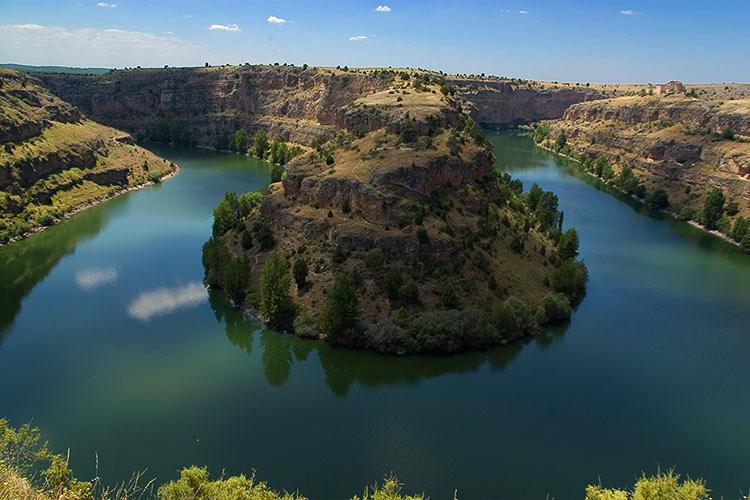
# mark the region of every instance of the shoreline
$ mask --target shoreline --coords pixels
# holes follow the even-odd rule
[[[648,207],[649,209],[670,217],[676,221],[685,223],[709,235],[711,235],[739,249],[741,248],[740,244],[728,236],[717,230],[710,230],[698,222],[693,220],[684,221],[679,218],[677,213],[670,210],[656,209]],[[550,148],[534,142],[535,146],[556,156],[573,162],[580,166],[580,171],[586,175],[603,183],[608,187],[614,189],[619,193],[638,203],[641,207],[646,206],[643,201],[635,196],[629,194],[614,185],[609,183],[600,177],[593,175],[584,169],[582,163],[578,160],[567,155],[558,152]]]
[[[5,242],[0,242],[0,247],[12,244],[28,238],[75,216],[80,213],[124,194],[166,181],[177,175],[180,171],[180,167],[175,163],[174,170],[160,178],[158,182],[153,181],[149,181],[137,185],[124,188],[102,198],[94,200],[73,209],[65,213],[60,217],[55,219],[54,223],[48,226],[41,225],[37,225],[21,235],[13,237]]]

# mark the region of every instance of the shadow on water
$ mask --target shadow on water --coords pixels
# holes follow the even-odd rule
[[[355,382],[364,388],[377,388],[382,386],[415,385],[422,379],[436,377],[446,374],[472,373],[485,364],[494,372],[499,372],[506,368],[527,344],[533,343],[544,349],[562,337],[569,327],[569,322],[546,329],[527,341],[504,345],[485,351],[446,355],[389,356],[367,351],[334,346],[318,340],[308,339],[267,329],[260,321],[234,308],[219,293],[209,292],[209,302],[218,322],[223,322],[228,340],[235,346],[249,354],[253,354],[255,348],[259,348],[264,375],[270,386],[282,387],[289,378],[294,364],[314,361],[309,355],[314,352],[325,374],[325,383],[334,395],[345,398]]]
[[[75,220],[65,221],[19,242],[0,247],[0,344],[21,308],[24,299],[38,283],[42,281],[64,256],[74,253],[78,244],[97,235],[101,231],[110,215],[101,206],[76,215]]]

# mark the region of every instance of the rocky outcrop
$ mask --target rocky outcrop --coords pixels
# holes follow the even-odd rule
[[[584,87],[565,87],[551,88],[534,86],[530,83],[524,84],[508,81],[457,79],[451,81],[457,88],[457,95],[469,102],[467,112],[480,124],[505,126],[522,124],[539,120],[560,118],[571,105],[582,102],[600,99],[604,97],[600,91]]]
[[[648,190],[663,189],[668,193],[674,211],[678,211],[684,206],[700,209],[708,191],[714,188],[722,188],[731,202],[737,203],[739,215],[750,215],[750,144],[741,138],[748,134],[750,123],[750,100],[721,101],[677,95],[664,96],[630,96],[572,105],[565,113],[562,119],[548,122],[551,141],[564,131],[570,150],[591,158],[604,156],[613,164],[616,173],[624,166],[633,167]]]
[[[170,163],[135,145],[130,135],[89,120],[74,106],[60,99],[30,76],[10,70],[0,69],[0,111],[3,117],[0,123],[0,235],[0,244],[27,235],[43,226],[49,225],[66,217],[83,207],[95,203],[131,187],[141,185],[172,172],[174,168]],[[69,191],[76,191],[73,196],[62,196]]]
[[[211,147],[221,135],[230,135],[240,128],[255,130],[266,127],[273,134],[292,142],[311,145],[319,135],[336,123],[338,109],[387,85],[387,76],[286,66],[228,66],[213,68],[179,68],[136,70],[118,70],[99,76],[49,74],[40,77],[51,90],[82,109],[95,119],[138,135],[162,119],[194,131],[199,144]]]

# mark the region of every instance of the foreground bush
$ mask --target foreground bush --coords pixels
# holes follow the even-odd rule
[[[635,484],[632,491],[605,488],[600,485],[589,485],[586,489],[586,500],[706,500],[710,499],[709,491],[704,481],[687,479],[680,481],[680,476],[671,470],[667,472],[659,472],[654,476],[648,477],[644,474]]]
[[[98,478],[87,483],[76,479],[63,456],[50,452],[41,440],[39,430],[26,424],[17,430],[7,425],[6,420],[0,419],[0,500],[13,499],[54,500],[119,500],[136,499],[188,500],[304,500],[300,493],[278,492],[270,488],[267,483],[256,480],[254,474],[223,477],[211,480],[208,468],[193,466],[182,469],[179,479],[164,484],[154,492],[153,481],[141,487],[137,473],[131,481],[114,488],[104,488]],[[631,490],[610,489],[601,485],[588,485],[585,490],[585,500],[710,500],[709,489],[703,480],[681,479],[680,475],[671,470],[651,476],[642,475]],[[425,500],[425,494],[408,495],[402,493],[402,485],[394,474],[390,474],[381,482],[365,488],[361,496],[352,496],[357,500]],[[502,498],[501,492],[494,497]],[[463,314],[470,318],[471,312]],[[35,472],[45,471],[40,475]]]

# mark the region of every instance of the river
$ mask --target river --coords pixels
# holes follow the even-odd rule
[[[735,249],[684,224],[645,215],[532,145],[531,139],[506,132],[490,132],[499,168],[558,193],[567,224],[577,227],[590,276],[588,293],[569,324],[544,332],[526,344],[508,346],[481,353],[397,358],[338,348],[270,331],[235,311],[202,287],[201,245],[209,235],[213,208],[226,190],[258,190],[268,182],[269,166],[245,157],[159,146],[155,151],[181,165],[181,174],[161,184],[118,197],[19,243],[0,248],[0,414],[16,425],[32,421],[57,452],[70,449],[72,466],[81,478],[92,476],[98,453],[100,474],[111,483],[142,469],[160,482],[176,478],[179,467],[193,464],[208,465],[215,474],[249,472],[252,468],[275,489],[297,490],[312,498],[349,496],[393,470],[411,491],[423,490],[435,498],[451,498],[457,488],[461,497],[580,498],[587,482],[627,487],[642,472],[676,465],[679,472],[706,478],[715,496],[736,497],[750,489],[750,390],[750,260]]]

